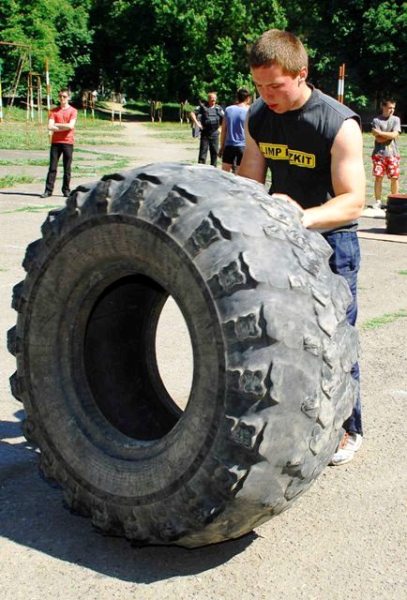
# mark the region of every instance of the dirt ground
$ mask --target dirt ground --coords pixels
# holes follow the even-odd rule
[[[401,316],[407,308],[407,236],[386,236],[383,213],[366,210],[361,222],[360,237],[363,257],[359,288],[362,388],[365,431],[364,445],[353,462],[342,467],[327,468],[313,486],[291,509],[239,540],[194,550],[171,547],[132,548],[126,540],[100,536],[87,520],[70,514],[63,506],[61,492],[43,481],[37,473],[35,452],[27,446],[21,433],[22,407],[10,394],[8,379],[15,369],[15,359],[6,351],[6,331],[15,324],[16,314],[10,307],[12,287],[25,276],[21,264],[27,244],[39,237],[40,227],[50,206],[63,205],[62,195],[44,200],[38,196],[43,190],[43,182],[0,191],[0,488],[0,599],[5,600],[139,600],[166,599],[193,600],[343,600],[400,600],[407,599],[406,562],[407,524],[405,506],[407,488],[405,446],[407,427],[407,318]],[[171,317],[162,324],[162,365],[168,388],[181,397],[190,386],[191,359],[182,319],[173,318],[175,306],[166,307]],[[106,152],[130,156],[135,165],[161,160],[194,161],[198,152],[196,142],[170,144],[152,136],[142,124],[126,124],[126,139],[135,142],[132,146],[106,147]],[[46,167],[37,170],[45,178]]]

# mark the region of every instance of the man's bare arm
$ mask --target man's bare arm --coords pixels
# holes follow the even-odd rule
[[[359,126],[354,119],[348,119],[342,125],[336,136],[331,152],[331,174],[335,196],[322,205],[304,210],[303,226],[313,229],[330,229],[351,222],[359,217],[363,209],[365,201],[365,173],[363,161],[363,140]]]
[[[382,143],[396,139],[399,135],[399,131],[388,132],[384,132],[380,130],[372,128],[372,134],[373,134],[377,142]]]
[[[261,153],[256,143],[248,131],[248,122],[246,118],[245,129],[245,148],[241,163],[238,171],[238,175],[249,178],[264,184],[266,175],[267,167],[265,158]]]
[[[202,126],[202,125],[197,118],[195,112],[191,112],[190,115],[190,117],[194,125],[200,129],[204,128]]]
[[[49,119],[48,124],[48,130],[51,131],[71,130],[74,129],[76,123],[76,119],[70,119],[72,120],[68,123],[64,124],[65,123],[55,123],[54,119]]]
[[[221,127],[221,134],[220,145],[219,156],[222,156],[224,150],[226,137],[227,135],[227,123],[226,118],[223,118],[222,124]]]

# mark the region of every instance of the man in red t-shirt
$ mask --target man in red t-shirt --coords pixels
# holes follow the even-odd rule
[[[46,182],[45,191],[42,195],[43,198],[52,196],[57,172],[57,168],[60,156],[63,155],[63,168],[64,170],[62,188],[62,192],[65,197],[69,196],[70,190],[71,168],[73,152],[74,138],[74,131],[77,115],[77,110],[69,104],[70,97],[67,89],[61,89],[58,95],[60,106],[52,109],[49,113],[48,118],[48,130],[52,135],[50,153],[50,164]]]

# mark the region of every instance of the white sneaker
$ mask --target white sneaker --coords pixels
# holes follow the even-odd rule
[[[367,208],[380,209],[381,207],[381,201],[371,201],[367,204]]]
[[[346,432],[343,437],[339,445],[337,450],[333,456],[329,464],[335,466],[341,465],[349,462],[353,459],[356,452],[360,449],[362,445],[363,439],[362,435],[355,433],[348,433]]]

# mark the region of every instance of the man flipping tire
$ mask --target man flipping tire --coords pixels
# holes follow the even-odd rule
[[[308,58],[304,47],[299,39],[291,33],[274,29],[264,33],[252,47],[249,58],[252,75],[260,97],[251,108],[247,119],[246,148],[238,174],[264,183],[267,166],[272,172],[272,183],[270,192],[300,206],[302,210],[302,223],[308,229],[321,231],[333,250],[330,262],[332,270],[346,278],[353,298],[347,314],[349,323],[355,325],[357,313],[357,276],[360,259],[359,245],[356,233],[357,220],[363,209],[365,197],[365,177],[362,152],[363,148],[359,117],[351,110],[313,87],[306,82],[308,71]],[[363,433],[359,395],[351,416],[344,424],[345,434],[332,460],[333,466],[350,462],[361,445]],[[359,367],[355,363],[352,376],[359,380]]]

